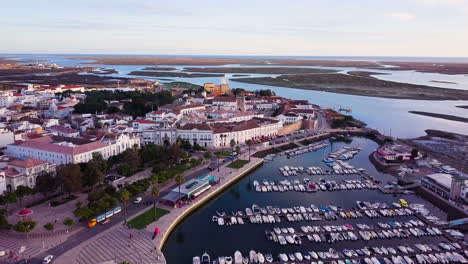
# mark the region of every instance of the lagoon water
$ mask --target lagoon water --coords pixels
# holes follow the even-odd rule
[[[404,198],[409,202],[425,204],[429,210],[445,220],[446,214],[436,207],[415,195],[396,195],[384,194],[377,190],[321,191],[314,193],[286,192],[257,193],[251,184],[254,180],[261,182],[265,179],[269,181],[277,181],[285,179],[278,170],[280,166],[299,166],[308,167],[313,166],[327,168],[321,160],[326,157],[329,153],[345,146],[360,146],[364,149],[353,159],[349,163],[357,168],[364,168],[373,176],[385,183],[396,180],[391,176],[378,172],[368,159],[369,154],[378,146],[375,142],[365,138],[353,138],[352,143],[336,142],[321,150],[304,154],[288,159],[284,156],[279,156],[272,162],[265,164],[236,183],[181,222],[173,231],[164,245],[163,252],[169,264],[176,263],[190,263],[193,256],[200,255],[207,251],[212,257],[232,255],[236,250],[240,250],[245,256],[251,249],[265,253],[272,253],[275,258],[280,253],[306,252],[311,250],[326,251],[331,247],[337,249],[350,249],[373,245],[396,245],[413,243],[416,239],[390,240],[375,240],[367,242],[360,240],[353,242],[339,242],[332,244],[325,243],[317,244],[304,240],[302,246],[282,246],[266,239],[265,230],[271,230],[275,227],[293,227],[300,232],[300,225],[323,225],[367,223],[375,225],[379,222],[393,220],[397,221],[415,219],[415,216],[370,219],[366,217],[348,220],[325,221],[311,222],[305,221],[293,223],[283,220],[278,224],[250,224],[227,226],[219,226],[211,220],[216,211],[229,213],[233,211],[243,210],[256,204],[262,207],[269,205],[283,207],[336,204],[346,209],[350,209],[356,206],[356,200],[375,202],[385,202],[389,204],[400,198]],[[301,180],[306,177],[314,181],[320,178],[337,180],[354,179],[359,179],[361,176],[354,176],[332,175],[328,176],[312,175],[287,177],[290,180]],[[418,241],[435,241],[440,242],[441,238],[419,238]]]
[[[271,89],[281,96],[297,99],[306,99],[313,103],[337,109],[343,107],[352,109],[353,116],[366,122],[370,128],[374,128],[385,134],[401,138],[416,137],[424,135],[424,129],[436,129],[459,133],[468,134],[468,123],[445,120],[412,114],[407,111],[422,111],[466,117],[468,116],[468,110],[454,107],[458,105],[468,105],[468,101],[431,101],[378,98],[330,93],[251,84],[235,82],[234,74],[224,74],[233,88],[243,88],[248,90]],[[391,71],[379,70],[379,72],[385,72],[389,75],[375,75],[376,78],[401,82],[436,86],[445,88],[468,89],[468,75],[452,75],[429,73],[419,73],[411,71]],[[45,60],[49,62],[67,66],[75,66],[91,62],[86,60],[70,59],[63,55],[7,55],[24,60]],[[207,82],[219,83],[222,78],[164,78],[140,77],[150,80],[158,80],[162,82],[177,81],[183,81],[202,85]],[[141,70],[149,65],[93,65],[99,67],[116,69],[120,73],[110,75],[117,77],[129,77],[128,73],[135,70]],[[377,58],[315,57],[319,59],[341,59],[402,60],[405,58]],[[452,60],[457,61],[466,61],[462,58],[458,59],[439,58],[440,61]],[[432,80],[458,83],[452,84],[431,82]],[[414,60],[427,61],[431,58],[410,58]],[[337,68],[342,71],[355,70],[355,68]],[[252,74],[249,76],[274,76],[276,75]],[[182,69],[183,65],[175,66],[175,68]],[[229,65],[233,67],[242,65]]]
[[[359,190],[307,193],[288,192],[284,193],[256,193],[251,184],[253,180],[261,181],[265,179],[278,181],[284,178],[279,172],[278,168],[287,165],[308,167],[315,166],[327,168],[321,161],[328,153],[346,145],[363,147],[363,150],[349,163],[358,168],[364,168],[372,175],[385,183],[396,180],[391,176],[381,173],[370,163],[368,156],[379,145],[367,138],[353,138],[352,143],[336,142],[316,152],[308,153],[289,159],[283,156],[275,158],[274,162],[266,163],[227,189],[181,222],[170,235],[163,249],[164,254],[169,264],[182,263],[191,263],[192,257],[207,252],[213,257],[232,255],[238,249],[245,255],[252,249],[265,253],[272,253],[275,259],[280,252],[290,253],[299,251],[304,252],[312,250],[324,251],[331,247],[336,249],[355,248],[372,245],[395,245],[395,240],[375,240],[368,242],[360,241],[316,244],[306,241],[300,246],[282,246],[266,239],[264,231],[275,226],[284,227],[292,226],[299,230],[300,225],[312,225],[369,223],[375,224],[386,219],[382,218],[373,219],[363,218],[347,220],[289,223],[284,220],[278,224],[242,225],[221,227],[211,221],[217,210],[228,212],[242,210],[255,204],[262,206],[270,205],[283,207],[337,204],[346,209],[354,208],[356,200],[391,203],[402,197],[411,203],[422,203],[434,214],[444,219],[449,218],[443,211],[416,195],[386,195],[377,190]],[[232,88],[240,87],[248,90],[271,89],[281,96],[297,99],[305,99],[316,104],[336,108],[343,107],[352,109],[353,115],[367,123],[369,127],[377,129],[383,133],[399,137],[415,137],[424,135],[424,129],[437,129],[468,134],[468,124],[409,114],[410,110],[423,111],[468,117],[468,110],[454,107],[458,105],[468,105],[468,101],[425,101],[377,98],[330,93],[242,83],[236,82],[232,74],[225,74]],[[375,77],[388,80],[460,89],[468,89],[468,75],[446,75],[388,71],[391,75],[379,75]],[[68,59],[63,56],[39,55],[14,55],[22,59],[44,59],[64,66],[76,66],[90,61]],[[127,77],[129,72],[143,69],[147,65],[96,65],[120,71],[112,76]],[[199,84],[207,82],[219,83],[221,78],[172,78],[163,81],[183,81]],[[358,179],[360,176],[351,176],[329,175],[331,176],[299,176],[293,177],[301,180],[305,177],[316,180],[322,177],[335,180]],[[457,86],[439,83],[426,83],[433,80],[458,82]],[[440,242],[441,238],[418,238],[418,242],[431,241]],[[398,244],[413,244],[415,239],[397,240]],[[391,218],[397,221],[414,219],[414,216]],[[164,78],[141,77],[150,80],[160,80]],[[345,71],[351,69],[339,69]]]

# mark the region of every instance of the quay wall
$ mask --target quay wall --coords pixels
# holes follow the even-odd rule
[[[184,208],[185,210],[178,215],[172,222],[166,230],[163,235],[158,246],[161,251],[164,245],[164,244],[172,231],[178,224],[181,221],[191,213],[204,204],[220,193],[228,187],[239,180],[244,176],[257,168],[263,164],[264,160],[259,158],[257,161],[253,161],[254,163],[244,170],[233,176],[227,181],[218,186],[215,191],[208,194],[195,202],[188,207]]]
[[[423,186],[418,186],[415,190],[417,194],[418,194],[435,205],[440,208],[444,211],[454,216],[455,218],[456,219],[468,217],[468,212],[467,212],[462,209],[451,203],[447,200],[428,189]],[[452,220],[454,219],[450,219],[448,220]]]

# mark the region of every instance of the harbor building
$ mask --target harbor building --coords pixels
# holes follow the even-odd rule
[[[215,176],[205,174],[198,178],[192,179],[177,187],[170,191],[166,196],[162,197],[160,201],[161,203],[176,207],[180,206],[184,201],[189,201],[194,199],[209,189],[214,185],[218,183],[219,179]]]
[[[441,196],[447,199],[456,200],[462,200],[468,203],[468,197],[466,197],[468,188],[468,179],[463,177],[450,175],[451,174],[437,173],[435,174],[427,175],[421,179],[421,185],[427,188]]]

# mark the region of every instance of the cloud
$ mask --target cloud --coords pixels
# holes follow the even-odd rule
[[[384,16],[391,19],[399,21],[410,21],[414,19],[415,17],[415,15],[411,13],[401,12],[395,12],[393,13],[386,13]]]
[[[417,2],[428,5],[440,5],[457,6],[467,4],[468,4],[468,0],[414,0]]]

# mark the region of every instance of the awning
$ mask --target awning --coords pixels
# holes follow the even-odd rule
[[[181,199],[181,198],[185,197],[185,194],[172,191],[167,194],[167,195],[162,198],[162,200],[167,201],[173,202],[174,203]]]
[[[211,185],[208,185],[206,186],[195,193],[194,192],[193,197],[196,197],[204,192],[210,188],[211,188]]]

